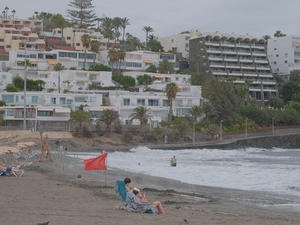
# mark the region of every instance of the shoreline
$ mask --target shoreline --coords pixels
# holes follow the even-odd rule
[[[265,193],[260,195],[256,192],[250,192],[237,190],[199,186],[182,183],[178,181],[118,170],[97,171],[85,172],[79,159],[66,157],[63,164],[57,159],[54,164],[38,162],[38,156],[32,159],[33,163],[30,167],[25,168],[25,174],[21,177],[1,177],[1,187],[8,191],[0,198],[5,206],[1,218],[4,224],[35,224],[50,221],[50,224],[118,224],[131,225],[134,219],[136,224],[144,224],[146,219],[147,224],[184,224],[183,219],[188,219],[191,224],[234,225],[246,224],[283,225],[300,223],[300,216],[298,212],[288,210],[257,206],[250,204],[242,204],[235,201],[241,197],[266,200],[267,202],[274,201],[274,196],[269,196],[270,200],[265,198]],[[153,215],[128,212],[121,210],[115,210],[115,205],[120,201],[120,197],[116,195],[113,189],[116,179],[123,179],[128,176],[132,179],[131,187],[137,186],[147,194],[148,200],[161,200],[167,215]],[[76,178],[78,174],[82,174],[82,178]]]

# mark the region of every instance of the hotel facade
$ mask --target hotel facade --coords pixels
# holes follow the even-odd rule
[[[256,38],[249,35],[237,35],[233,33],[229,34],[222,34],[218,32],[212,33],[201,33],[199,30],[195,29],[191,31],[190,42],[190,69],[195,72],[199,72],[211,77],[216,77],[226,81],[229,78],[235,78],[234,84],[244,84],[246,80],[252,81],[249,87],[249,99],[263,106],[271,96],[277,95],[277,84],[272,73],[267,56],[266,41],[262,38]]]

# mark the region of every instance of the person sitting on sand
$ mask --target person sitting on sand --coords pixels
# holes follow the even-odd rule
[[[133,194],[134,193],[141,203],[148,203],[148,201],[145,194],[141,194],[140,190],[138,188],[134,187],[132,190]],[[160,201],[154,201],[156,202],[152,202],[149,206],[149,208],[156,208],[159,212],[161,214],[165,214],[163,207]]]
[[[0,165],[0,174],[9,175],[9,174],[14,172],[21,173],[23,174],[24,172],[24,170],[19,169],[12,167],[14,168],[8,167],[7,167]]]
[[[131,191],[129,185],[131,183],[131,179],[129,178],[125,178],[124,181],[127,193],[128,192],[130,192]]]

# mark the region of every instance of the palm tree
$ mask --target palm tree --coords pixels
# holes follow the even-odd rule
[[[139,107],[134,108],[132,113],[131,113],[129,117],[131,122],[136,119],[140,121],[140,125],[142,126],[146,121],[147,123],[148,118],[152,117],[151,116],[150,109],[146,107],[142,106],[137,106]]]
[[[152,28],[149,26],[144,26],[142,30],[146,32],[146,49],[148,49],[148,43],[147,45],[148,41],[148,34],[152,32],[154,32],[153,28]]]
[[[269,35],[264,35],[262,38],[266,40],[266,41],[271,38]]]
[[[157,37],[153,34],[152,34],[148,36],[148,41],[152,41],[157,40]]]
[[[12,10],[13,20],[14,18],[14,16],[16,12],[16,10]]]
[[[54,66],[54,70],[57,71],[58,71],[59,75],[58,73],[58,93],[60,93],[60,71],[67,69],[60,63],[58,63]]]
[[[189,110],[189,114],[192,116],[194,124],[195,122],[196,124],[198,117],[199,117],[203,115],[203,109],[202,107],[197,105],[193,105]]]
[[[5,10],[5,17],[8,18],[8,12],[9,8],[6,6],[4,10]]]
[[[107,46],[108,49],[108,44],[110,39],[113,39],[113,26],[112,19],[108,17],[103,17],[105,18],[102,18],[101,22],[102,22],[100,27],[102,34],[103,32],[104,37],[108,39]]]
[[[120,17],[116,17],[112,19],[112,24],[114,29],[114,33],[115,43],[115,45],[117,41],[121,35],[120,30],[122,22],[122,19]]]
[[[169,83],[168,83],[165,88],[165,92],[167,97],[169,101],[170,106],[169,111],[168,117],[168,121],[171,121],[173,112],[172,114],[173,101],[176,97],[178,89],[178,86],[173,82]]]
[[[85,34],[81,36],[81,41],[84,48],[84,64],[83,68],[85,69],[86,63],[86,52],[89,47],[90,43],[90,36],[87,34]]]
[[[118,50],[117,52],[119,60],[119,73],[121,73],[121,61],[123,61],[124,60],[126,56],[126,52],[125,51],[121,49],[122,50]]]
[[[163,60],[159,62],[158,69],[159,72],[162,73],[166,74],[169,73],[173,73],[174,71],[174,67],[172,63],[167,59],[163,59]]]
[[[113,75],[114,69],[114,63],[118,62],[119,60],[118,54],[116,50],[109,50],[107,57],[111,63],[112,73]]]
[[[274,35],[274,37],[279,37],[286,36],[286,34],[283,34],[281,31],[277,30]]]
[[[119,117],[119,116],[118,112],[112,109],[104,109],[103,113],[100,118],[96,121],[98,125],[100,122],[100,121],[104,122],[106,125],[106,131],[108,135],[111,133],[111,124],[116,121]]]
[[[90,43],[90,48],[91,52],[94,52],[95,53],[93,61],[93,66],[95,69],[95,64],[96,56],[99,52],[99,49],[101,44],[100,42],[96,40],[92,40]]]
[[[79,137],[81,137],[83,134],[83,129],[85,128],[89,130],[91,130],[90,129],[92,125],[92,117],[90,113],[82,110],[73,111],[72,109],[69,121],[69,123],[73,124],[76,126],[76,130]]]
[[[123,35],[121,36],[123,36],[122,40],[124,41],[126,27],[129,25],[130,25],[129,19],[125,17],[126,18],[122,18],[121,20],[121,24]]]

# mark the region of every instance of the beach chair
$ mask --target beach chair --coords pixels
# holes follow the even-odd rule
[[[147,203],[141,203],[139,199],[137,198],[135,194],[131,192],[127,192],[126,198],[126,202],[127,204],[125,208],[125,210],[135,212],[146,213],[153,214],[157,214],[157,212],[154,208],[150,208],[150,207],[152,204],[151,202]]]

